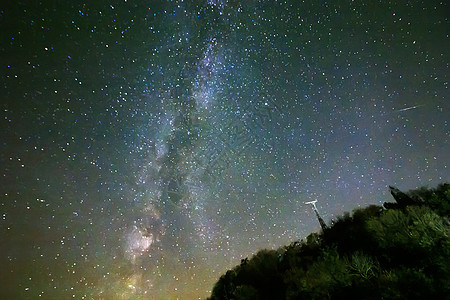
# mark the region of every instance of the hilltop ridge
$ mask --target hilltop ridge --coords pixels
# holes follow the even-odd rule
[[[390,191],[395,201],[381,206],[372,205],[368,207],[354,210],[352,214],[346,213],[319,233],[312,233],[304,240],[294,242],[277,250],[262,250],[249,259],[243,259],[240,264],[222,275],[214,287],[210,299],[344,299],[440,299],[449,299],[450,291],[450,184],[442,183],[434,189],[424,188],[409,191],[405,193],[394,187],[390,187]]]

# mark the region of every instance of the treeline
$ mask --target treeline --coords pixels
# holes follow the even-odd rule
[[[242,260],[241,264],[226,272],[214,286],[210,299],[387,299],[450,299],[450,224],[449,220],[450,204],[450,184],[444,183],[433,189],[422,188],[404,193],[395,188],[390,187],[395,203],[384,203],[383,207],[374,205],[345,214],[319,233],[312,233],[304,240],[293,243],[277,250],[262,250],[251,258]]]

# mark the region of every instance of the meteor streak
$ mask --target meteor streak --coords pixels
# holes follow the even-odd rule
[[[424,104],[420,104],[422,105],[417,105],[401,109],[394,111],[397,112],[401,112],[414,109],[424,106]]]
[[[420,105],[416,105],[400,109],[394,110],[390,112],[380,114],[380,115],[373,116],[371,117],[375,117],[386,116],[391,115],[404,112],[410,110],[425,106],[424,104],[418,104]]]

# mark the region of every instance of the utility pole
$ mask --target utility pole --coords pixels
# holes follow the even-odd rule
[[[323,230],[325,230],[327,227],[326,223],[324,221],[319,214],[317,209],[316,204],[317,200],[313,200],[315,201],[311,201],[304,203],[307,204],[311,204],[313,207],[313,209],[317,217],[319,222],[322,229]]]

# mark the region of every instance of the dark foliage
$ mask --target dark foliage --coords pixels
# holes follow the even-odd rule
[[[347,213],[322,232],[310,234],[305,241],[296,242],[277,250],[262,250],[250,259],[243,259],[240,265],[226,272],[215,285],[210,299],[381,299],[450,299],[450,224],[449,220],[450,204],[450,184],[441,184],[435,189],[422,188],[404,193],[393,187],[389,187],[396,203],[384,203],[384,207],[374,206],[355,210],[351,215]]]

